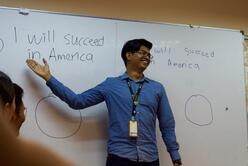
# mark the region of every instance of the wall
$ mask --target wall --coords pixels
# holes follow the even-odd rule
[[[223,1],[209,0],[202,1],[196,0],[189,0],[183,3],[178,1],[158,0],[153,0],[152,3],[145,3],[145,1],[134,1],[130,0],[122,1],[110,0],[106,1],[96,0],[62,0],[58,1],[54,0],[44,0],[40,1],[24,0],[1,0],[0,6],[32,8],[33,9],[53,11],[70,13],[82,15],[86,15],[104,17],[149,21],[178,23],[185,24],[193,24],[214,27],[219,27],[236,29],[240,29],[248,32],[248,24],[247,20],[248,14],[246,7],[248,3],[246,0],[226,0],[223,4]]]

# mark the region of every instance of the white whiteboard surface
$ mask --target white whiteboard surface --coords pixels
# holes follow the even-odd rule
[[[26,58],[33,58],[42,63],[42,58],[47,59],[53,75],[74,91],[79,93],[95,86],[109,76],[116,76],[123,73],[125,68],[120,55],[123,44],[128,40],[135,38],[146,38],[155,45],[151,51],[153,57],[152,62],[146,72],[146,76],[152,79],[160,81],[165,87],[176,121],[176,133],[184,166],[247,166],[247,132],[243,52],[243,36],[239,31],[209,28],[192,28],[185,26],[125,21],[57,14],[29,10],[27,15],[19,14],[19,10],[6,8],[1,8],[0,13],[1,28],[0,33],[0,58],[1,62],[0,69],[10,75],[12,79],[23,87],[25,91],[24,102],[28,109],[26,121],[21,129],[21,135],[45,144],[67,158],[71,159],[78,165],[105,166],[106,154],[107,126],[108,120],[106,107],[104,103],[79,111],[71,109],[52,94],[44,82],[29,70],[25,63]],[[172,165],[158,129],[157,135],[161,166]],[[79,41],[72,44],[71,37]]]

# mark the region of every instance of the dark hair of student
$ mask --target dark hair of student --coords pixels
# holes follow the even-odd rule
[[[122,49],[121,54],[123,60],[125,64],[126,67],[127,63],[126,60],[127,62],[126,53],[130,52],[133,53],[134,53],[140,50],[140,47],[143,46],[148,47],[146,48],[151,49],[152,47],[152,43],[148,41],[145,39],[132,39],[134,40],[130,40],[125,43]]]
[[[0,72],[0,101],[4,102],[1,104],[11,103],[13,100],[15,96],[15,93],[12,81],[11,80],[8,75],[1,71]]]

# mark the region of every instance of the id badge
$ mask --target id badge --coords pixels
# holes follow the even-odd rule
[[[138,125],[136,120],[130,120],[129,123],[129,137],[136,138],[138,137]]]

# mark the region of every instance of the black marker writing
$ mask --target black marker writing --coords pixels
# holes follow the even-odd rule
[[[75,36],[71,34],[66,34],[65,36],[64,34],[65,43],[66,45],[81,46],[103,46],[104,44],[104,36],[100,37],[102,38],[97,38],[83,37]]]
[[[4,47],[4,43],[3,39],[0,38],[0,53],[3,51]]]
[[[199,56],[209,58],[214,58],[215,56],[215,55],[214,51],[204,51],[200,49],[195,49],[185,48],[184,50],[187,54],[185,55],[190,56]]]
[[[73,61],[89,61],[93,62],[93,57],[94,57],[92,53],[81,53],[77,51],[73,53],[56,53],[55,49],[53,48],[52,48],[49,55],[49,60],[60,61],[60,60]]]
[[[27,34],[28,43],[31,45],[33,44],[34,45],[38,45],[42,43],[44,44],[47,43],[54,43],[55,41],[55,32],[53,29],[52,31],[48,30],[47,32],[44,32],[40,34]]]
[[[14,29],[14,34],[15,38],[15,42],[16,44],[18,40],[17,39],[17,30],[15,26]]]
[[[170,59],[168,59],[168,64],[166,64],[170,67],[172,67],[180,69],[189,69],[200,70],[200,68],[199,64],[195,63],[187,62],[179,62],[173,61]]]
[[[41,59],[41,55],[39,51],[33,51],[30,49],[28,49],[28,55],[29,59],[38,59],[36,58]]]

